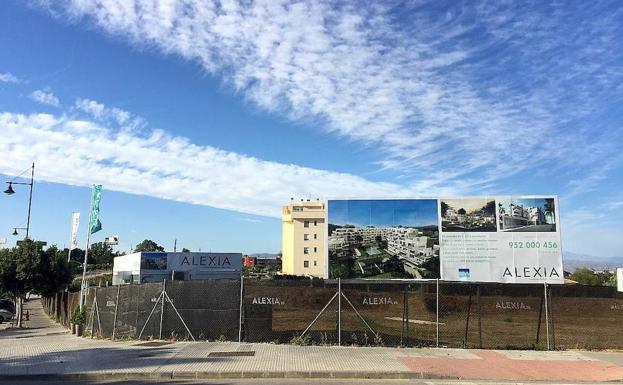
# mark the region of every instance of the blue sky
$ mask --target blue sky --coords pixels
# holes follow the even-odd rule
[[[151,238],[170,248],[174,239],[192,249],[273,253],[280,250],[280,206],[291,197],[408,197],[446,195],[559,195],[564,250],[601,256],[622,256],[623,181],[623,108],[623,6],[619,1],[555,3],[543,2],[463,2],[453,1],[379,2],[270,1],[213,3],[201,0],[151,2],[147,1],[9,0],[0,3],[0,172],[4,180],[22,172],[34,161],[37,165],[32,227],[33,237],[60,244],[67,244],[71,211],[87,212],[90,184],[103,183],[102,217],[104,229],[97,237],[118,234],[124,250],[144,238]],[[13,243],[12,228],[26,221],[26,190],[20,185],[15,196],[0,196],[0,235]]]
[[[409,200],[397,199],[391,200],[328,200],[328,223],[338,225],[371,226],[379,227],[396,226],[425,226],[438,225],[438,213],[437,200],[433,199],[413,199]]]

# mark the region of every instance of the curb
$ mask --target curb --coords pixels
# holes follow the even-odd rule
[[[92,381],[115,380],[148,380],[167,379],[171,380],[178,379],[188,380],[193,379],[251,379],[255,378],[272,379],[389,379],[436,379],[457,380],[461,377],[453,376],[444,376],[420,372],[384,372],[338,371],[329,372],[315,371],[297,371],[293,372],[273,371],[224,372],[200,371],[202,372],[157,372],[153,373],[137,372],[114,372],[51,374],[11,375],[2,376],[3,381],[23,381],[42,380],[59,382],[64,381],[77,381],[88,380]]]

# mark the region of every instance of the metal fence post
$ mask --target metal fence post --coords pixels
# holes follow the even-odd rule
[[[536,336],[535,347],[539,344],[541,328],[541,327],[543,308],[545,297],[543,296],[540,301],[537,326]]]
[[[240,283],[240,293],[239,314],[239,328],[238,339],[238,343],[241,343],[242,337],[243,312],[243,294],[244,282],[244,278],[245,277],[241,276]]]
[[[341,346],[341,299],[342,295],[341,288],[341,280],[342,279],[338,278],[338,346]]]
[[[548,350],[550,350],[550,346],[549,327],[549,302],[547,294],[548,294],[547,285],[547,283],[544,283],[544,289],[545,307],[545,311],[546,329],[547,349]]]
[[[404,336],[408,333],[407,330],[409,326],[409,298],[407,294],[408,289],[410,285],[405,285],[404,290],[402,294],[402,326],[400,330],[400,346],[404,346],[408,344],[408,337]],[[404,343],[406,339],[407,343]]]
[[[439,323],[439,306],[440,290],[439,279],[436,279],[436,346],[438,349],[439,345],[439,330],[440,332]]]
[[[468,302],[467,309],[467,313],[466,317],[465,328],[463,344],[463,348],[467,347],[468,336],[469,328],[469,324],[471,312],[472,296],[473,288],[474,287],[470,286]]]
[[[548,304],[550,308],[549,309],[549,318],[551,326],[551,336],[552,340],[551,347],[554,350],[556,350],[555,330],[554,313],[553,309],[552,292],[551,287],[550,289],[549,287],[548,294]]]
[[[162,293],[161,313],[160,317],[159,334],[159,339],[162,340],[163,319],[164,311],[164,307],[166,288],[166,279],[163,280]]]
[[[479,348],[481,349],[483,348],[482,337],[482,325],[481,320],[482,316],[481,315],[482,311],[481,311],[480,290],[480,285],[477,285],[477,303],[478,319],[478,323],[479,343]]]
[[[95,322],[95,315],[97,296],[97,287],[94,287],[94,296],[93,301],[91,307],[92,307],[91,316],[91,338],[93,338],[95,327],[94,328]]]
[[[118,285],[117,287],[117,291],[115,304],[115,308],[113,324],[112,338],[113,342],[115,340],[115,336],[117,319],[118,308],[119,294],[121,285]]]

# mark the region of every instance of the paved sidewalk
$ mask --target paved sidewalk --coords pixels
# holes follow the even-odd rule
[[[160,346],[136,341],[117,342],[75,337],[49,319],[43,312],[38,299],[26,303],[32,318],[23,330],[11,329],[0,332],[0,379],[9,376],[42,376],[68,379],[75,378],[243,378],[247,377],[280,378],[419,378],[526,381],[623,381],[623,353],[566,351],[562,352],[466,350],[462,349],[416,349],[349,347],[301,347],[289,345],[258,344],[223,342],[184,342],[164,343]]]

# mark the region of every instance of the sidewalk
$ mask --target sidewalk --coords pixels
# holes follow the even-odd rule
[[[527,381],[623,381],[623,353],[571,351],[563,352],[465,350],[461,349],[416,349],[349,347],[301,347],[289,345],[258,344],[223,342],[147,342],[131,341],[117,342],[75,337],[49,319],[43,312],[38,299],[26,303],[26,308],[30,310],[31,320],[26,323],[27,329],[11,329],[0,332],[0,377],[13,376],[41,376],[63,379],[162,378],[406,378]]]

